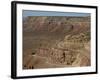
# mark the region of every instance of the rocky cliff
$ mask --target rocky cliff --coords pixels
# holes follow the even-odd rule
[[[46,17],[38,16],[28,16],[23,22],[23,68],[26,69],[40,68],[44,68],[65,67],[82,66],[90,66],[91,64],[90,55],[90,40],[91,38],[90,33],[91,35],[90,28],[90,17],[77,17],[55,16],[44,16]]]

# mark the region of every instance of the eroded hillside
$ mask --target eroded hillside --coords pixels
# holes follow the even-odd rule
[[[52,16],[38,17],[28,16],[23,22],[23,69],[46,68],[66,67],[84,66],[89,66],[91,65],[90,54],[90,38],[91,40],[90,33],[90,17],[74,17],[56,16]]]

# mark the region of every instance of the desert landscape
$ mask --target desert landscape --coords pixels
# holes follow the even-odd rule
[[[91,66],[91,54],[90,50],[91,46],[90,43],[91,39],[91,35],[90,28],[91,30],[90,20],[90,16],[82,16],[78,17],[72,16],[27,16],[23,21],[23,65],[23,69],[33,69],[50,68],[54,68],[71,67],[78,67]]]

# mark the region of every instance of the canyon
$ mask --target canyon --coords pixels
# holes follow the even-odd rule
[[[91,66],[91,54],[90,50],[91,46],[90,44],[91,38],[91,33],[90,28],[91,30],[90,20],[90,16],[84,16],[80,17],[70,16],[71,17],[67,16],[29,16],[23,20],[23,69],[34,69],[49,68],[74,67],[78,67]]]

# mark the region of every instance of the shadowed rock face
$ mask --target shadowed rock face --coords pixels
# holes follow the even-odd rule
[[[89,66],[91,65],[90,54],[90,38],[91,40],[90,33],[90,17],[76,17],[54,16],[36,17],[28,16],[23,22],[23,69],[28,69],[45,68],[50,68],[63,67],[67,67],[84,66]]]

